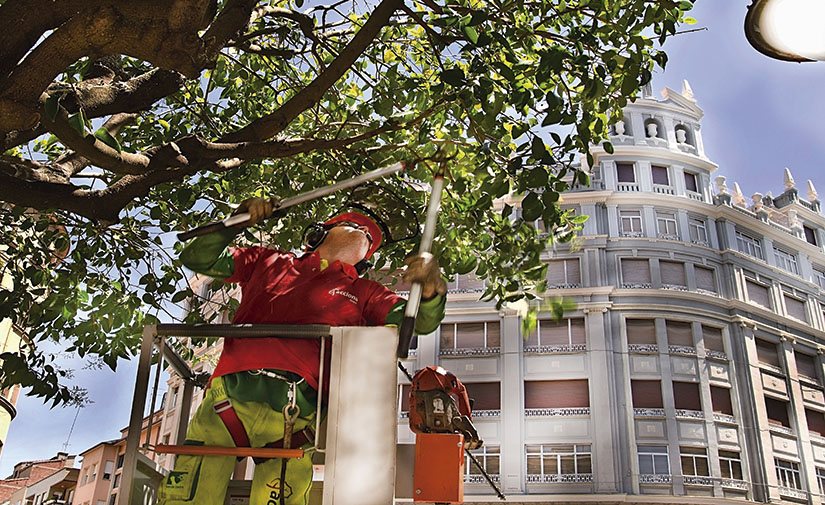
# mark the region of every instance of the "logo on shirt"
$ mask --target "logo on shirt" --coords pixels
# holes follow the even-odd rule
[[[341,290],[336,287],[328,292],[331,296],[340,295],[346,298],[354,304],[358,304],[358,297],[346,291]]]

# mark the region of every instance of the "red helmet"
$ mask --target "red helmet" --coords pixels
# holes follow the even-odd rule
[[[372,239],[369,249],[364,259],[370,258],[375,251],[380,247],[383,238],[383,234],[380,227],[375,221],[363,214],[356,212],[347,212],[338,215],[324,222],[324,227],[328,228],[337,223],[342,222],[353,222],[366,227]]]

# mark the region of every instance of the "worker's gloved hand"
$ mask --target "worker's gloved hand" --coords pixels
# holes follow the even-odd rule
[[[242,201],[233,214],[250,213],[250,219],[244,223],[235,226],[242,228],[253,226],[262,220],[271,217],[280,204],[280,200],[276,197],[267,198],[253,197]]]
[[[403,276],[403,281],[411,283],[420,283],[422,286],[422,298],[427,299],[431,299],[437,294],[444,295],[447,291],[447,285],[441,274],[441,270],[435,257],[429,253],[422,253],[408,258],[403,263],[408,266]]]

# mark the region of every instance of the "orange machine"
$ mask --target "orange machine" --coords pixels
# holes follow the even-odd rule
[[[464,496],[464,475],[465,469],[464,446],[464,436],[460,434],[434,433],[418,433],[416,438],[414,484],[414,502],[462,504]]]

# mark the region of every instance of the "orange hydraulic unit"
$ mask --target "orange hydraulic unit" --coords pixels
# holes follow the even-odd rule
[[[465,470],[464,447],[464,436],[460,434],[434,433],[417,433],[415,451],[414,484],[414,503],[439,503],[462,504],[464,499],[464,476]]]

